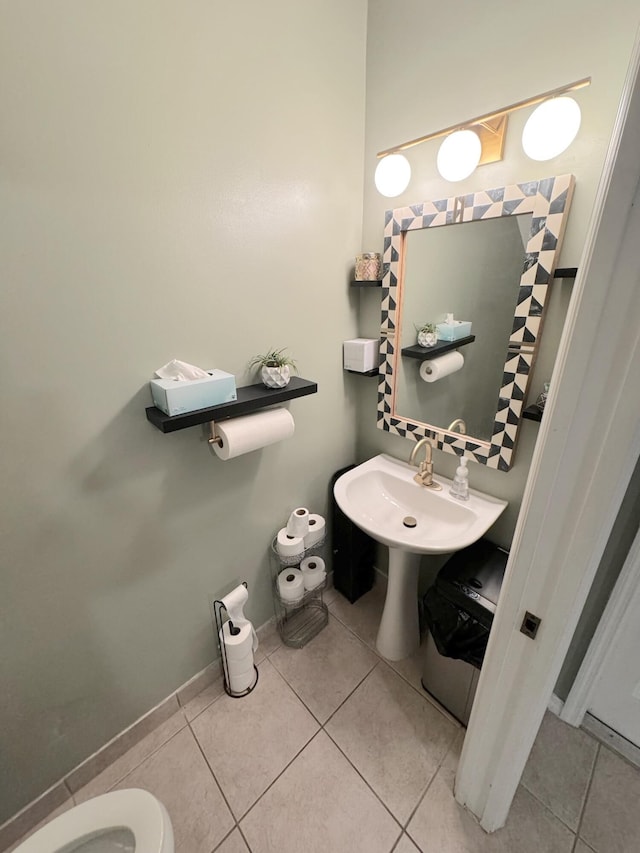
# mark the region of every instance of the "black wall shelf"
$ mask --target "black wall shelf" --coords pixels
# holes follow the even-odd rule
[[[367,280],[369,281],[351,280],[351,287],[371,288],[380,287],[382,286],[382,280]]]
[[[418,345],[402,348],[401,352],[402,356],[423,360],[430,360],[450,351],[475,341],[475,335],[470,335],[454,341],[439,341],[432,347],[423,347]]]
[[[170,416],[153,406],[145,408],[147,419],[157,428],[165,434],[212,421],[217,421],[246,414],[299,397],[317,393],[317,383],[297,377],[292,377],[285,388],[269,389],[261,383],[243,387],[237,389],[237,400],[227,403],[178,415]]]
[[[554,273],[554,278],[576,278],[577,272],[577,267],[572,267],[570,268],[557,268]]]
[[[524,409],[522,412],[522,416],[523,418],[539,422],[542,420],[542,411],[536,404],[532,404]]]
[[[345,372],[356,375],[363,376],[377,376],[379,373],[379,368],[375,368],[368,371],[358,371],[352,370],[345,368]]]

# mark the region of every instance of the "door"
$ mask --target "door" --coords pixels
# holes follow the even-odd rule
[[[588,710],[590,714],[640,748],[640,656],[637,651],[640,647],[640,530],[631,547],[622,575],[635,578],[635,583],[617,623],[613,628],[612,640],[605,654],[593,684]]]

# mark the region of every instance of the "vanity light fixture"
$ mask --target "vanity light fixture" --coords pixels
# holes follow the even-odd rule
[[[380,194],[386,197],[395,197],[401,194],[407,187],[409,183],[411,175],[411,169],[408,160],[402,154],[392,154],[380,160],[376,169],[374,178],[376,186]]]
[[[442,177],[451,182],[463,180],[472,174],[479,164],[482,152],[482,145],[478,134],[470,129],[456,131],[445,138],[440,147],[437,157],[437,168]]]
[[[381,194],[391,198],[400,195],[407,188],[411,174],[410,165],[401,152],[433,139],[446,137],[438,152],[437,167],[442,177],[450,181],[459,181],[471,175],[477,166],[502,160],[507,120],[509,114],[530,106],[538,106],[527,121],[523,134],[523,145],[526,155],[535,160],[551,159],[566,150],[575,138],[580,126],[580,108],[574,99],[565,95],[590,85],[591,78],[587,77],[528,98],[499,109],[379,152],[377,156],[380,160],[375,173],[376,186]]]
[[[578,132],[581,121],[581,114],[580,107],[574,99],[569,97],[558,97],[541,103],[534,111],[526,122],[523,132],[522,141],[523,148],[528,157],[537,161],[545,161],[551,159],[566,150],[574,140]]]

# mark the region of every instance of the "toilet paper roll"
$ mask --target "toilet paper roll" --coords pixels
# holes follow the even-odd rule
[[[461,369],[464,364],[464,357],[459,351],[454,351],[445,354],[437,358],[423,361],[420,367],[420,376],[424,381],[429,383],[434,382]]]
[[[288,536],[303,537],[309,532],[309,512],[307,508],[303,507],[298,507],[292,511],[286,526]]]
[[[231,634],[230,628],[231,620],[224,623],[220,633],[220,638],[225,647],[225,652],[228,660],[240,661],[244,658],[249,658],[253,662],[253,627],[249,621],[241,626],[235,626],[239,628],[239,633],[235,635]]]
[[[238,417],[225,421],[216,423],[216,434],[221,438],[221,444],[211,444],[215,453],[221,460],[227,460],[253,451],[287,438],[293,435],[295,427],[293,418],[289,411],[283,408],[276,408],[253,414]]]
[[[326,533],[326,523],[324,518],[320,515],[313,513],[309,514],[309,531],[304,537],[304,544],[305,550],[317,545],[319,542],[323,541]]]
[[[286,528],[282,528],[278,533],[276,539],[276,550],[280,556],[288,559],[296,557],[302,557],[304,550],[304,541],[302,537],[289,536]]]
[[[303,597],[304,593],[304,580],[302,570],[295,568],[283,570],[278,576],[278,589],[281,600],[288,604],[298,603]]]
[[[245,673],[240,673],[230,672],[228,681],[229,687],[232,692],[237,694],[242,693],[252,687],[255,682],[257,675],[253,667]]]
[[[301,561],[300,570],[302,571],[305,590],[309,591],[321,585],[324,581],[326,577],[326,568],[324,560],[317,556],[310,556]]]
[[[244,606],[248,599],[248,589],[244,584],[240,584],[229,593],[221,599],[221,602],[229,614],[230,619],[239,626],[245,622],[243,610]]]

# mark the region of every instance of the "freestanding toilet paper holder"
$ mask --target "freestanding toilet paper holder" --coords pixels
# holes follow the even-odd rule
[[[227,612],[225,605],[221,600],[216,599],[213,603],[214,616],[216,627],[216,635],[218,639],[223,667],[223,680],[225,691],[231,698],[240,698],[247,695],[253,691],[257,685],[259,676],[259,672],[257,667],[254,662],[255,679],[254,683],[244,691],[238,692],[233,691],[230,686],[228,676],[229,670],[225,644],[221,639],[224,622],[223,619],[223,610]],[[247,587],[247,582],[242,582],[243,586]],[[214,425],[212,421],[211,426],[213,431]]]

